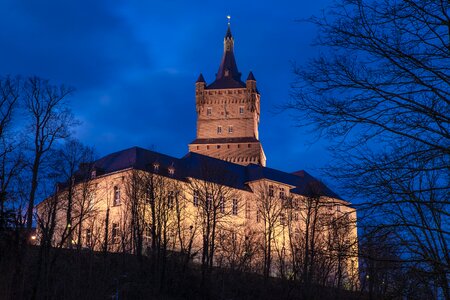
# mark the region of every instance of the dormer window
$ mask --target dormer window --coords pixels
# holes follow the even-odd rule
[[[153,167],[154,172],[158,172],[159,170],[159,165],[160,167],[159,163],[155,163],[154,162]]]
[[[95,178],[97,174],[97,171],[96,170],[92,170],[91,173],[91,178]]]
[[[229,71],[227,68],[224,73],[225,77],[228,77],[229,75]]]
[[[114,186],[114,190],[113,203],[114,206],[117,206],[121,204],[120,201],[121,203],[120,194],[120,188],[118,186]]]
[[[173,176],[175,172],[175,168],[172,166],[168,168],[168,172],[170,176]]]

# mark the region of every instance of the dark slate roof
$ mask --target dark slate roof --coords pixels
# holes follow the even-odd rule
[[[197,83],[205,83],[205,80],[201,72],[196,82]]]
[[[238,88],[243,88],[247,86],[241,80],[241,74],[238,70],[234,54],[234,50],[232,46],[228,49],[224,49],[224,51],[219,69],[216,75],[216,79],[214,82],[207,86],[207,89],[215,89]],[[232,43],[233,39],[230,28],[229,26],[225,38],[225,43]]]
[[[247,80],[256,81],[256,80],[251,70],[247,78]]]
[[[188,177],[207,180],[212,182],[221,184],[243,190],[249,190],[249,188],[246,184],[246,177],[245,166],[240,165],[229,162],[211,157],[192,152],[190,152],[182,158],[183,166],[188,170],[186,173]]]
[[[195,139],[195,140],[190,143],[192,144],[215,144],[236,143],[253,143],[258,142],[260,141],[253,137],[237,137],[235,138],[217,138],[199,139]]]
[[[160,166],[157,173],[166,176],[170,176],[179,180],[184,180],[188,177],[207,180],[217,183],[243,190],[250,190],[248,182],[264,179],[282,183],[293,186],[291,192],[301,195],[309,195],[317,193],[334,198],[340,198],[337,194],[332,191],[322,183],[305,171],[300,171],[292,173],[288,173],[254,164],[244,166],[221,160],[196,153],[191,152],[180,159],[152,151],[137,147],[127,149],[113,153],[101,158],[93,163],[95,169],[103,171],[98,176],[131,168],[148,171],[149,172],[155,172],[153,167],[156,162]],[[172,167],[176,170],[173,176],[169,175],[168,171],[168,167]],[[85,174],[87,177],[91,174]]]

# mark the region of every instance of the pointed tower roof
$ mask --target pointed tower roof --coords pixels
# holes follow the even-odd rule
[[[241,74],[238,70],[234,54],[234,39],[231,32],[230,24],[228,24],[227,32],[224,38],[224,51],[219,69],[216,75],[216,80],[207,87],[209,89],[216,89],[237,88],[241,88],[246,86],[241,80]]]
[[[247,80],[249,80],[256,81],[256,80],[251,70],[247,78]]]
[[[205,83],[205,80],[201,72],[196,82],[197,83]]]

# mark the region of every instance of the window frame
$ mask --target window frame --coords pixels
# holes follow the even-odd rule
[[[238,200],[237,198],[233,198],[232,203],[232,215],[238,216],[236,215],[238,215]]]
[[[113,189],[113,206],[120,206],[121,204],[121,196],[120,187],[116,185],[115,185]]]

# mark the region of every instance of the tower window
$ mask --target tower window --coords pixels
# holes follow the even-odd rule
[[[217,145],[217,149],[220,149],[222,147],[219,145]]]
[[[228,133],[233,133],[233,127],[234,126],[230,125],[228,127]]]
[[[239,112],[241,115],[244,114],[244,107],[242,106],[239,107]]]
[[[212,114],[212,108],[208,107],[210,108],[207,108],[207,116],[211,116]]]
[[[217,134],[221,134],[222,132],[222,126],[218,126],[217,129]]]
[[[251,148],[251,144],[248,144],[248,148]]]

